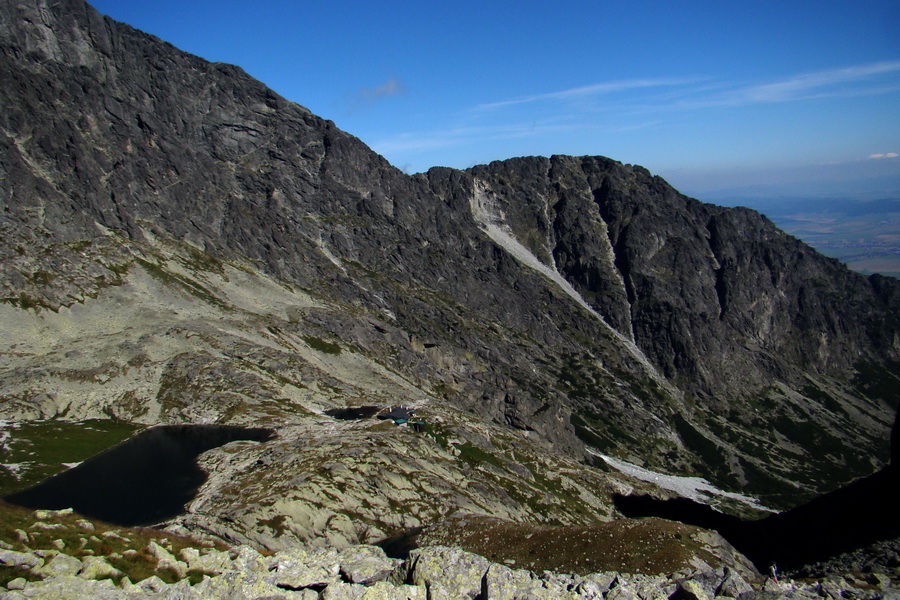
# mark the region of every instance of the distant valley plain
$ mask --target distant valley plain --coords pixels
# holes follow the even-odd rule
[[[852,269],[864,274],[878,273],[900,278],[900,194],[894,194],[889,197],[875,199],[829,198],[799,198],[783,197],[773,198],[729,197],[710,199],[714,203],[726,206],[745,206],[763,213],[781,229],[805,242],[823,254],[838,259]]]

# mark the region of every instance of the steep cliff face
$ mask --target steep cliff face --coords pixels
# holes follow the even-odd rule
[[[773,358],[759,358],[760,351],[782,359],[780,378],[795,368],[826,373],[847,371],[860,359],[897,358],[897,341],[882,316],[897,308],[892,285],[882,286],[878,277],[869,282],[778,230],[767,218],[747,209],[726,209],[689,199],[640,167],[627,167],[603,158],[552,157],[512,160],[471,169],[475,176],[488,182],[497,204],[507,215],[505,222],[523,240],[529,240],[533,253],[564,275],[613,328],[637,342],[669,380],[698,393],[712,394],[733,388],[738,369],[724,367],[740,359],[744,378],[751,382],[771,381]]]
[[[898,389],[898,286],[895,280],[861,277],[788,236],[753,211],[715,207],[687,198],[644,169],[599,157],[521,158],[460,171],[440,168],[409,177],[332,124],[287,101],[233,66],[209,63],[100,15],[79,0],[33,0],[0,6],[0,219],[5,339],[1,392],[5,417],[110,415],[149,422],[303,420],[325,407],[390,398],[393,384],[400,399],[460,408],[478,418],[529,436],[530,442],[582,459],[588,449],[675,470],[698,473],[784,505],[873,470],[885,462]],[[131,315],[104,321],[102,314]]]
[[[825,480],[837,469],[866,469],[867,455],[845,451],[859,439],[879,439],[866,451],[884,457],[887,436],[870,429],[886,427],[897,404],[897,383],[896,281],[878,277],[866,279],[782,232],[763,216],[747,209],[727,209],[690,200],[644,169],[600,158],[553,157],[517,159],[471,169],[504,225],[550,268],[562,274],[604,321],[639,348],[677,391],[677,413],[667,419],[680,438],[700,454],[707,468],[738,484],[767,479],[776,472],[788,479]],[[578,414],[603,406],[604,394],[593,393]],[[763,463],[756,460],[767,452],[771,455]],[[616,411],[609,406],[603,417]]]

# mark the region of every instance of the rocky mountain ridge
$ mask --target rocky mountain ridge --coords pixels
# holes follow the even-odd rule
[[[80,0],[30,0],[0,5],[0,338],[0,416],[13,420],[113,418],[143,423],[230,423],[275,426],[279,433],[272,445],[214,450],[203,459],[212,475],[179,525],[270,548],[284,548],[300,540],[343,545],[370,541],[460,512],[535,523],[586,524],[614,518],[610,494],[642,486],[605,471],[591,452],[609,454],[650,468],[699,475],[783,509],[875,470],[888,462],[888,432],[898,404],[900,283],[887,277],[861,277],[783,233],[756,212],[710,206],[685,197],[643,168],[600,157],[523,157],[461,171],[441,168],[408,177],[335,125],[284,99],[234,66],[209,63],[99,14]],[[367,423],[335,423],[326,408],[399,402],[420,407],[434,427],[427,436]]]

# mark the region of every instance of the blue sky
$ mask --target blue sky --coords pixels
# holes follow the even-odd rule
[[[647,167],[685,192],[702,198],[723,189],[739,188],[807,194],[898,189],[900,178],[900,3],[895,0],[815,1],[560,1],[556,2],[461,0],[455,2],[232,0],[95,0],[96,9],[209,60],[235,63],[288,99],[300,103],[358,137],[398,167],[413,173],[437,165],[461,167],[522,155],[596,154]]]

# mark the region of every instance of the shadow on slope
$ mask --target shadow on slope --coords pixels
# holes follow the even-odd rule
[[[782,568],[794,569],[864,547],[879,541],[900,537],[900,509],[896,500],[900,494],[900,468],[898,440],[899,412],[891,434],[892,448],[891,464],[874,474],[787,511],[757,520],[744,520],[718,512],[708,506],[684,498],[660,500],[647,496],[614,496],[615,506],[627,517],[659,517],[716,530],[761,570],[776,561]]]

